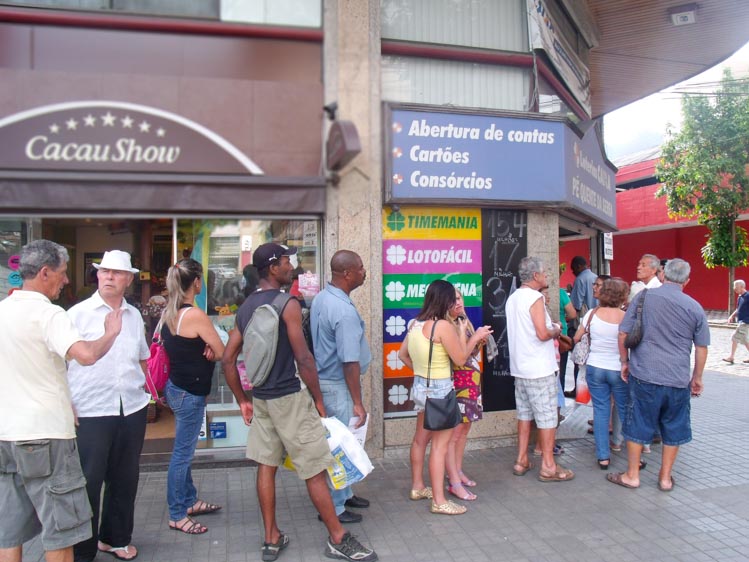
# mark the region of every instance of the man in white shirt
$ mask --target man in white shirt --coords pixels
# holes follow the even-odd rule
[[[662,286],[662,282],[658,276],[659,270],[662,270],[661,262],[658,257],[652,254],[644,254],[638,263],[636,270],[637,282],[642,284],[642,288],[646,288],[650,289]]]
[[[556,358],[554,339],[558,338],[561,332],[561,325],[552,322],[547,310],[540,290],[548,287],[548,280],[542,259],[530,256],[521,260],[518,274],[522,285],[508,298],[505,308],[506,313],[511,375],[515,378],[515,393],[518,434],[518,455],[513,470],[514,475],[521,476],[533,468],[528,456],[528,451],[531,423],[535,421],[538,431],[538,439],[542,453],[542,462],[538,478],[544,482],[568,481],[574,479],[574,472],[555,463],[553,452],[556,428],[558,424],[557,401],[558,385],[557,380],[558,364]]]
[[[0,527],[0,559],[4,562],[22,562],[22,544],[40,534],[47,561],[68,562],[73,561],[73,545],[91,535],[91,513],[75,439],[74,415],[66,375],[65,359],[74,359],[81,364],[90,365],[107,353],[121,329],[121,311],[115,310],[101,319],[100,338],[84,342],[62,307],[52,305],[68,282],[67,273],[68,252],[64,247],[47,240],[36,240],[22,248],[18,271],[23,281],[22,289],[14,291],[0,303],[0,398],[0,504],[4,513]]]
[[[118,250],[105,252],[101,264],[93,264],[97,271],[98,289],[91,297],[71,308],[67,313],[82,336],[88,338],[98,337],[102,329],[102,319],[113,310],[122,310],[122,329],[109,352],[94,365],[84,366],[75,361],[68,363],[68,379],[78,420],[77,434],[81,465],[87,481],[86,488],[93,512],[91,538],[76,544],[74,548],[76,562],[90,562],[100,550],[122,560],[132,560],[137,554],[136,548],[130,544],[134,522],[134,507],[139,475],[139,461],[145,434],[147,408],[150,398],[144,389],[149,347],[146,342],[142,317],[137,309],[125,301],[124,295],[139,270],[132,267],[130,253]],[[102,485],[106,485],[102,505],[100,499]],[[99,523],[99,505],[102,509]]]

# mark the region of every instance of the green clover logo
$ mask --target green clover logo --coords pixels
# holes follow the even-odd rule
[[[389,215],[386,223],[389,229],[397,232],[401,230],[405,227],[405,218],[399,211],[395,211]]]

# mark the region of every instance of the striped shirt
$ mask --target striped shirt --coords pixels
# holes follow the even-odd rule
[[[638,346],[630,351],[630,374],[643,381],[654,384],[678,388],[688,388],[691,379],[690,358],[692,345],[706,347],[710,345],[710,334],[706,316],[703,309],[694,299],[683,293],[681,285],[667,282],[661,287],[647,291],[642,309],[643,338]],[[619,328],[620,332],[629,333],[634,325],[639,296],[631,303]]]

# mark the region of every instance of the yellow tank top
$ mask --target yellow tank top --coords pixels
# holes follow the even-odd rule
[[[408,341],[408,351],[412,361],[415,375],[427,378],[427,372],[430,340],[422,332],[425,322],[421,321],[414,321],[409,332]],[[429,373],[430,378],[435,379],[449,379],[452,373],[451,362],[448,354],[443,345],[435,342],[433,346],[432,354],[431,369]]]

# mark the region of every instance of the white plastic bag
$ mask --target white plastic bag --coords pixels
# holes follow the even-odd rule
[[[322,422],[326,429],[329,448],[334,459],[333,465],[328,468],[328,474],[334,489],[342,489],[362,480],[374,469],[363,447],[346,426],[336,418],[322,418]]]

